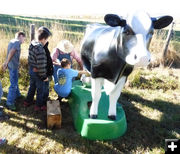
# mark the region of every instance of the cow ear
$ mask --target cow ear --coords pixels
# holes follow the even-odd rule
[[[114,27],[119,26],[123,27],[126,26],[126,20],[122,19],[117,15],[113,14],[107,14],[106,16],[105,14],[104,21],[105,21],[107,25]]]
[[[173,21],[173,17],[171,16],[161,16],[163,17],[151,18],[153,25],[154,29],[161,29],[166,27]]]

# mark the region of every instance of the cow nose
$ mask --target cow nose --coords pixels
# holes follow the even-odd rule
[[[149,59],[149,64],[151,61],[151,59]]]
[[[137,62],[137,66],[143,66],[141,67],[146,66],[150,63],[150,58],[146,56],[144,56],[140,58],[138,64]]]

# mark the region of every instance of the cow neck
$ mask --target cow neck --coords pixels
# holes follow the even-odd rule
[[[125,62],[124,66],[123,67],[121,72],[120,70],[118,77],[115,82],[116,85],[117,83],[122,76],[127,76],[125,77],[129,76],[129,75],[133,70],[134,66],[132,65],[130,65]]]
[[[122,57],[123,54],[117,52],[122,52],[123,51],[122,46],[122,41],[123,41],[122,37],[122,33],[124,29],[122,26],[120,29],[120,31],[116,38],[117,42],[116,48],[117,50],[116,49],[117,55],[117,56],[121,58],[123,61],[123,58],[119,56],[119,53]]]

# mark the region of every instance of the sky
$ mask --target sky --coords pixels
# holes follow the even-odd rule
[[[177,1],[179,0],[1,0],[0,11],[0,13],[6,14],[21,15],[46,16],[51,15],[49,16],[74,15],[103,15],[109,13],[115,13],[120,15],[125,16],[127,15],[129,11],[136,10],[144,10],[150,14],[151,16],[170,15],[174,16],[176,18],[180,19],[180,2]]]

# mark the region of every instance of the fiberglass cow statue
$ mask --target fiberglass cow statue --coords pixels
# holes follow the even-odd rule
[[[172,22],[173,18],[170,16],[164,16],[156,18],[151,18],[146,12],[138,11],[128,16],[126,19],[123,19],[117,15],[113,14],[107,14],[104,18],[107,25],[96,24],[88,25],[86,29],[85,35],[82,43],[81,50],[81,57],[85,67],[92,74],[91,83],[91,88],[92,102],[90,110],[90,118],[97,119],[98,111],[98,105],[101,95],[101,89],[104,85],[104,89],[107,95],[109,95],[109,105],[108,118],[112,120],[116,120],[116,104],[119,97],[129,74],[131,73],[134,67],[139,66],[146,66],[150,63],[151,57],[150,53],[148,50],[149,46],[153,33],[154,29],[159,29],[163,28],[167,26]]]

